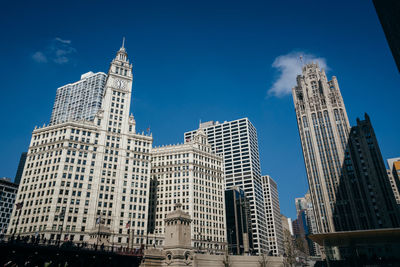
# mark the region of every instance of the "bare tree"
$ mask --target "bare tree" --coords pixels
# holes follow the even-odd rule
[[[260,255],[259,266],[262,267],[267,267],[268,263],[268,256],[263,253]]]
[[[228,250],[226,247],[223,260],[224,267],[229,267],[231,266],[230,259],[228,252]]]
[[[289,230],[285,229],[284,232],[284,265],[287,266],[293,266],[293,265],[296,261],[296,249],[294,244],[293,239]]]

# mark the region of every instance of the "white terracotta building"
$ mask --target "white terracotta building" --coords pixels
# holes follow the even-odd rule
[[[21,209],[14,208],[7,234],[32,235],[39,234],[41,238],[91,242],[96,242],[88,236],[94,234],[100,227],[108,232],[107,242],[120,246],[137,246],[146,242],[147,224],[147,209],[149,193],[150,163],[150,155],[153,137],[135,132],[135,121],[133,115],[129,115],[132,89],[132,68],[123,45],[117,53],[110,66],[104,88],[101,107],[97,112],[93,120],[70,121],[36,128],[33,132],[16,201],[24,203]]]
[[[190,214],[192,221],[192,226],[191,235],[193,247],[202,250],[212,251],[223,250],[226,240],[226,233],[224,199],[224,186],[222,158],[214,153],[207,141],[207,137],[203,131],[199,130],[197,134],[193,136],[192,140],[180,145],[165,146],[153,148],[152,153],[152,182],[154,189],[152,197],[149,218],[151,226],[149,227],[157,245],[162,245],[162,241],[165,231],[164,220],[167,214],[173,211],[176,203],[182,203],[182,210]]]

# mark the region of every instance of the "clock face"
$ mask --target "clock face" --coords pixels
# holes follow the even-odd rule
[[[117,78],[114,82],[114,86],[119,89],[124,89],[126,86],[126,81],[118,79]]]

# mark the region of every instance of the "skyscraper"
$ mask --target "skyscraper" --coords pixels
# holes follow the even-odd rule
[[[308,179],[310,192],[318,228],[319,232],[335,232],[335,227],[333,217],[333,210],[335,201],[336,189],[340,182],[342,165],[347,144],[347,139],[350,128],[345,108],[336,77],[332,77],[332,81],[328,81],[324,70],[320,70],[317,64],[306,64],[302,70],[302,75],[297,76],[297,86],[293,88],[293,97],[304,158]]]
[[[274,256],[283,255],[284,251],[283,242],[283,232],[279,201],[277,185],[275,181],[268,175],[264,175],[266,176],[262,176],[264,197],[265,210],[268,236],[269,253]]]
[[[242,188],[245,192],[250,203],[254,250],[258,252],[268,253],[268,249],[265,210],[261,177],[258,143],[257,132],[252,123],[246,118],[236,120],[222,123],[210,121],[200,124],[200,128],[206,133],[208,141],[215,152],[223,157],[224,163],[225,187],[229,189],[235,186]],[[190,141],[193,137],[197,130],[184,133],[185,142]]]
[[[317,228],[319,233],[393,227],[397,225],[396,212],[393,208],[391,194],[387,195],[388,178],[386,184],[382,179],[382,157],[368,117],[365,122],[357,121],[359,125],[351,129],[348,120],[346,111],[336,77],[329,82],[324,71],[319,69],[318,65],[313,63],[303,66],[302,74],[297,76],[297,86],[293,88],[293,97],[304,158],[312,203],[315,214]]]
[[[248,200],[243,189],[238,187],[232,187],[231,189],[225,190],[225,198],[226,228],[228,248],[229,253],[236,255],[248,254],[248,253],[252,254],[254,249],[253,249],[250,208]]]
[[[16,200],[20,205],[14,208],[8,234],[33,235],[37,233],[48,240],[70,240],[74,242],[83,241],[93,243],[100,241],[106,245],[113,244],[124,246],[138,246],[145,242],[147,230],[147,210],[149,191],[151,136],[136,133],[134,117],[129,115],[133,72],[123,45],[111,62],[102,96],[101,105],[93,120],[69,121],[56,123],[33,130],[25,167]],[[97,229],[102,229],[101,237]],[[86,105],[85,99],[81,105]]]
[[[337,222],[343,230],[350,228],[353,220],[357,230],[362,229],[374,229],[399,227],[400,212],[393,193],[375,133],[370,120],[369,116],[365,113],[365,119],[361,120],[357,117],[357,125],[353,126],[350,134],[343,167],[343,176],[347,178],[343,183],[339,184],[339,190],[348,190],[348,197],[341,195],[341,200],[348,199],[351,209],[344,209],[343,205],[336,204],[334,215],[338,214],[339,219]]]
[[[396,202],[400,205],[400,158],[392,158],[387,160],[388,165],[389,169],[387,170],[392,190],[395,196]]]
[[[82,75],[80,80],[76,82],[68,84],[58,88],[50,121],[50,125],[52,125],[64,122],[71,121],[87,120],[92,121],[100,108],[101,108],[107,75],[102,72],[95,73],[89,72]]]
[[[7,231],[8,226],[10,221],[11,214],[15,203],[15,200],[18,189],[18,184],[14,183],[11,182],[10,179],[6,178],[0,178],[0,240],[4,235]]]
[[[316,225],[316,222],[313,208],[310,194],[307,192],[305,196],[300,198],[296,198],[295,201],[296,211],[298,216],[295,222],[296,227],[303,227],[304,236],[298,235],[297,234],[297,238],[305,239],[301,242],[307,243],[308,254],[312,256],[318,256],[321,254],[320,250],[319,245],[314,242],[308,238],[308,234],[317,234],[318,232]],[[304,217],[304,220],[301,218]]]
[[[206,251],[224,251],[226,239],[226,231],[225,214],[223,170],[222,158],[212,151],[211,146],[207,141],[205,133],[200,128],[190,141],[183,144],[167,146],[156,147],[152,149],[152,168],[151,172],[152,180],[158,181],[151,184],[156,187],[152,195],[153,199],[149,202],[154,206],[149,207],[151,220],[150,225],[154,225],[154,238],[157,245],[164,245],[163,242],[166,227],[164,221],[169,213],[174,210],[177,203],[180,203],[182,210],[188,213],[192,220],[191,236],[192,246],[199,250]]]

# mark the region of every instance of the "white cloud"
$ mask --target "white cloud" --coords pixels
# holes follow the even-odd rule
[[[71,44],[71,40],[65,40],[58,37],[56,37],[55,40],[65,44]]]
[[[50,61],[59,64],[65,64],[71,61],[71,59],[76,52],[75,48],[71,46],[71,40],[65,40],[58,37],[52,39],[49,43],[42,51],[38,51],[33,54],[32,57],[36,62],[42,63],[46,63]]]
[[[292,88],[296,85],[296,79],[297,75],[301,74],[301,70],[303,65],[307,63],[313,62],[317,62],[321,68],[328,69],[325,58],[318,57],[314,55],[301,52],[292,52],[285,55],[278,56],[274,61],[272,65],[273,68],[277,69],[280,73],[279,77],[275,80],[272,86],[268,91],[268,95],[272,95],[274,96],[281,97],[292,93]],[[302,60],[299,58],[302,57]]]
[[[38,51],[39,52],[35,52],[32,56],[32,57],[36,62],[41,63],[45,63],[47,62],[47,58],[42,52]]]

